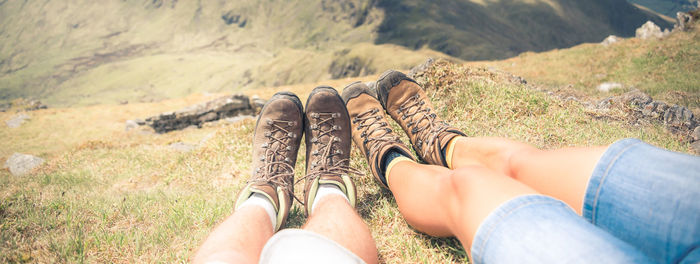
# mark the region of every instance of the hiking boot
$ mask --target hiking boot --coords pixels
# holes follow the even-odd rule
[[[342,96],[350,115],[352,127],[352,137],[355,144],[361,151],[367,160],[371,171],[378,183],[383,187],[388,189],[385,174],[381,167],[384,156],[390,151],[393,150],[407,157],[415,160],[410,150],[399,138],[388,125],[382,106],[376,97],[376,92],[363,83],[357,82],[349,85],[343,90]]]
[[[406,132],[410,139],[413,147],[421,158],[426,162],[430,164],[448,167],[443,150],[450,141],[452,139],[458,136],[464,136],[466,135],[443,121],[434,113],[432,104],[422,88],[413,80],[409,78],[401,72],[391,70],[382,74],[376,84],[376,88],[379,99],[382,105],[387,112]]]
[[[305,213],[309,215],[320,184],[332,184],[337,186],[347,197],[350,203],[354,208],[356,199],[356,187],[348,174],[357,174],[357,171],[349,167],[350,160],[351,140],[350,120],[345,105],[335,89],[328,87],[322,86],[314,89],[309,96],[306,105],[305,121],[306,169],[304,195]]]
[[[239,195],[236,204],[236,209],[254,193],[262,194],[271,201],[277,214],[277,224],[274,231],[279,230],[286,222],[293,199],[294,168],[303,130],[303,110],[301,102],[297,96],[288,92],[278,92],[263,107],[257,121],[253,139],[253,145],[252,176]]]

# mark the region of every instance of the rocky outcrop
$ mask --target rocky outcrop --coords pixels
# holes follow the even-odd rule
[[[201,128],[205,123],[238,116],[253,115],[260,111],[266,101],[255,97],[250,98],[244,95],[238,94],[239,95],[226,96],[204,103],[195,105],[176,111],[163,113],[159,115],[150,117],[145,120],[144,124],[152,127],[155,132],[160,133],[164,133],[176,130],[180,130],[192,126]],[[133,123],[139,124],[137,121],[127,123],[127,130],[133,129]]]
[[[30,119],[30,116],[25,113],[21,113],[16,115],[10,119],[5,121],[6,125],[10,128],[16,128],[21,126],[26,120]]]
[[[18,153],[14,153],[13,155],[8,158],[4,166],[4,167],[8,169],[12,175],[17,176],[22,176],[27,174],[31,172],[35,168],[42,164],[44,161],[43,159],[30,155]]]
[[[601,46],[602,45],[606,47],[618,42],[621,40],[620,38],[614,35],[611,35],[609,36],[601,42]]]
[[[693,17],[691,14],[682,12],[677,12],[676,19],[677,20],[675,25],[673,31],[687,31],[691,29],[694,21]]]
[[[229,11],[221,15],[222,19],[226,25],[237,25],[237,26],[242,28],[246,26],[248,21],[247,18],[244,17],[240,14],[238,14],[232,11]]]
[[[670,34],[670,33],[667,29],[663,31],[662,32],[661,28],[651,21],[647,21],[647,22],[637,29],[635,33],[636,38],[640,39],[645,40],[653,38],[658,39],[663,38]]]
[[[661,123],[672,133],[680,137],[683,141],[690,142],[693,149],[696,153],[700,154],[700,143],[700,121],[691,110],[683,106],[677,105],[669,105],[664,102],[655,100],[648,95],[638,90],[634,90],[623,94],[606,98],[594,105],[589,107],[604,111],[614,109],[618,109],[628,114],[631,119],[634,123],[641,123],[645,122],[652,123]]]

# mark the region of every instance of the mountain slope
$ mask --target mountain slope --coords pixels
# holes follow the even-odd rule
[[[699,7],[696,0],[629,0],[630,2],[644,6],[659,13],[670,17],[675,18],[677,12],[685,12],[690,11]]]
[[[413,51],[393,45],[372,45],[373,31],[381,20],[381,10],[371,9],[368,0],[318,1],[155,1],[151,0],[131,1],[45,1],[0,1],[0,100],[6,101],[18,97],[39,98],[51,105],[66,105],[160,100],[164,98],[180,97],[196,92],[240,91],[249,88],[305,82],[373,73],[377,70],[390,67],[405,68],[431,57],[449,57],[432,51]],[[351,50],[364,50],[362,54],[347,52]],[[400,55],[389,59],[386,55]]]
[[[21,97],[41,100],[52,106],[86,105],[100,103],[145,102],[185,96],[195,92],[233,92],[266,87],[378,73],[388,68],[409,68],[428,57],[463,58],[501,58],[513,56],[523,51],[567,47],[585,41],[599,41],[609,34],[628,35],[648,18],[664,26],[668,24],[619,0],[578,2],[571,0],[457,0],[453,1],[339,0],[239,1],[118,0],[95,1],[81,0],[70,1],[46,0],[0,1],[0,104]]]
[[[509,58],[525,51],[541,51],[557,48],[568,47],[585,42],[599,42],[608,35],[633,36],[636,28],[650,20],[664,28],[672,27],[668,22],[653,14],[643,11],[624,0],[595,0],[591,1],[557,0],[520,1],[516,0],[466,0],[456,1],[448,0],[424,1],[380,0],[377,5],[386,10],[386,16],[379,28],[377,43],[392,43],[416,48],[426,46],[453,56],[469,60]]]

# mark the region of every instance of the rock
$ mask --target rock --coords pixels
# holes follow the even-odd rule
[[[139,124],[134,120],[127,120],[125,123],[125,131],[129,131],[135,129],[139,127]]]
[[[640,109],[652,101],[652,98],[648,95],[644,93],[637,89],[631,91],[621,95],[618,99],[622,104],[626,105],[630,105],[632,106]]]
[[[673,105],[666,110],[664,114],[663,120],[665,125],[675,128],[690,128],[694,126],[694,116],[692,112],[685,107],[677,105]]]
[[[602,92],[608,92],[613,89],[619,89],[623,88],[623,85],[620,83],[608,82],[607,82],[600,84],[596,89]]]
[[[697,141],[693,143],[690,145],[692,152],[693,150],[696,154],[700,155],[700,141]]]
[[[40,165],[45,161],[41,158],[30,155],[18,153],[14,153],[13,155],[9,157],[5,164],[5,168],[8,168],[11,174],[15,176],[22,176],[27,174]]]
[[[652,118],[650,119],[661,120],[663,117],[665,112],[668,107],[664,102],[656,101],[652,101],[644,106],[642,109],[642,114],[647,117]]]
[[[250,98],[250,105],[256,115],[261,111],[266,102],[266,100],[260,98],[256,95],[255,95]]]
[[[189,152],[195,149],[196,147],[196,146],[191,144],[180,142],[176,142],[169,145],[170,148],[176,151],[183,152]]]
[[[129,103],[128,100],[123,100],[119,102],[121,105],[125,105]]]
[[[674,27],[673,31],[688,31],[691,29],[693,22],[693,16],[687,13],[681,12],[677,12],[676,23]],[[697,3],[700,5],[700,2]]]
[[[419,76],[420,76],[434,64],[435,60],[432,58],[428,58],[426,61],[412,68],[407,75],[410,78],[414,79]]]
[[[661,28],[651,21],[647,21],[646,23],[637,29],[635,33],[636,37],[637,38],[645,40],[647,39],[654,38],[659,39],[664,37],[669,33],[665,33],[661,31]]]
[[[33,111],[42,109],[46,109],[49,108],[38,100],[30,100],[25,107],[25,111]]]
[[[693,137],[694,141],[700,141],[700,125],[698,126],[697,126],[694,130],[692,134],[692,139]]]
[[[185,108],[174,112],[167,112],[156,116],[150,117],[145,120],[145,124],[153,128],[158,133],[164,133],[175,130],[180,130],[191,126],[200,127],[205,123],[215,121],[226,118],[242,115],[251,115],[255,114],[256,108],[264,104],[264,100],[259,99],[251,104],[251,99],[244,95],[237,95],[227,96],[203,103],[191,106]]]
[[[606,47],[615,43],[619,42],[621,39],[618,37],[614,35],[611,35],[609,36],[601,42],[601,46],[602,45]]]
[[[225,13],[221,16],[222,19],[226,25],[237,25],[242,28],[243,27],[245,27],[247,23],[247,19],[242,17],[240,14],[235,14],[232,10]]]
[[[21,113],[16,115],[10,119],[5,121],[6,125],[10,128],[16,128],[22,125],[26,120],[30,119],[30,116],[25,113]]]

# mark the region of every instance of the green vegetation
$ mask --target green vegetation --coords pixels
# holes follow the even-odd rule
[[[49,109],[31,112],[32,119],[18,129],[0,128],[0,136],[9,143],[0,147],[0,156],[7,157],[14,151],[40,155],[48,161],[32,174],[21,177],[11,176],[6,170],[0,171],[0,262],[185,262],[212,228],[232,211],[235,195],[245,183],[250,169],[251,135],[255,121],[250,120],[158,135],[123,131],[123,122],[127,119],[179,108],[207,98],[199,94],[185,98],[152,103]],[[672,150],[687,151],[688,146],[677,141],[660,126],[630,126],[625,122],[591,118],[579,104],[563,102],[521,85],[509,82],[508,77],[485,69],[440,62],[428,71],[423,81],[441,116],[471,136],[504,136],[547,148],[609,144],[620,138],[636,137]],[[383,191],[374,183],[363,156],[354,148],[350,164],[367,174],[356,179],[359,191],[358,210],[370,227],[379,249],[381,261],[388,263],[445,263],[466,261],[465,251],[455,239],[430,238],[410,228],[403,219],[390,193]],[[315,84],[278,87],[260,90],[261,96],[268,96],[276,90],[290,90],[305,98]],[[171,142],[202,143],[192,152],[179,152],[168,147]],[[291,227],[298,227],[305,220],[300,210],[295,210],[290,219]],[[303,176],[303,154],[297,164],[297,177]],[[339,88],[354,78],[328,82]],[[3,121],[13,115],[12,111],[0,114]],[[360,79],[371,81],[377,76]]]
[[[232,92],[376,73],[387,68],[406,68],[430,57],[473,59],[507,58],[525,51],[538,51],[571,46],[582,42],[599,41],[609,34],[628,35],[649,18],[664,27],[671,26],[653,14],[639,10],[623,0],[572,1],[566,0],[527,1],[521,0],[398,1],[392,0],[294,1],[182,1],[168,0],[50,1],[28,0],[24,1],[0,1],[0,104],[19,98],[39,99],[53,107],[128,102],[147,102],[180,97],[196,92]]]
[[[633,36],[636,29],[650,19],[665,29],[673,25],[654,14],[640,9],[623,0],[568,1],[564,0],[531,1],[509,0],[488,1],[480,0],[452,0],[422,1],[380,0],[377,5],[385,10],[386,16],[379,28],[377,43],[393,43],[409,47],[420,48],[425,46],[465,60],[504,59],[526,51],[543,51],[552,49],[569,47],[585,42],[599,42],[609,35]]]
[[[538,54],[528,53],[507,60],[494,62],[475,62],[470,64],[494,66],[521,76],[530,81],[552,90],[566,89],[589,96],[598,97],[610,96],[609,94],[598,91],[596,87],[603,82],[618,82],[624,84],[625,90],[637,88],[660,100],[700,109],[700,70],[700,28],[696,26],[692,31],[675,33],[667,38],[655,40],[626,39],[606,47],[599,44],[587,44],[567,49],[550,51]]]

